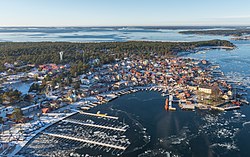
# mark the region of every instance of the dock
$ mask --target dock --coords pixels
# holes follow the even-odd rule
[[[240,106],[231,106],[224,108],[225,111],[232,110],[240,109]]]
[[[63,135],[61,135],[53,133],[43,132],[43,134],[50,136],[56,137],[59,138],[69,139],[70,140],[77,141],[85,143],[89,143],[90,144],[102,146],[116,149],[125,150],[126,150],[127,147],[115,145],[105,143],[99,142],[94,141],[85,139],[81,139],[74,137]]]
[[[108,126],[93,124],[80,122],[75,120],[73,120],[66,119],[61,121],[66,122],[82,125],[85,126],[89,126],[99,128],[112,130],[117,131],[125,132],[127,130],[123,128],[110,127]]]
[[[88,153],[88,150],[93,150],[100,154],[110,154],[107,156],[121,156],[124,152],[130,146],[131,142],[128,136],[129,125],[119,119],[109,118],[104,118],[97,116],[93,116],[94,114],[81,114],[79,113],[67,118],[68,119],[63,119],[58,122],[53,126],[48,128],[37,135],[36,139],[22,149],[20,153],[26,155],[30,149],[38,148],[35,152],[41,156],[48,155],[53,156],[56,149],[56,156],[62,156],[66,152],[61,151],[61,148],[68,149],[74,149],[74,147],[80,147],[86,150],[85,152]],[[47,147],[52,145],[54,147]],[[31,155],[35,153],[33,151]],[[70,156],[68,153],[66,156]]]
[[[105,118],[114,119],[116,120],[119,119],[118,117],[105,115],[106,114],[100,114],[96,113],[98,114],[93,113],[83,112],[84,111],[74,110],[81,114],[92,116]]]

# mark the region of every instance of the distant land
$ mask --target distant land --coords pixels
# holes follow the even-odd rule
[[[185,34],[190,34],[207,35],[218,35],[229,36],[233,36],[238,37],[246,35],[250,35],[250,29],[248,28],[242,28],[240,29],[234,29],[226,30],[222,29],[204,30],[195,30],[181,31],[178,33]]]
[[[218,35],[216,39],[229,40],[230,37],[242,37],[238,35],[242,35],[245,36],[244,33],[249,33],[250,27],[242,26],[123,26],[118,26],[114,27],[0,27],[0,42],[42,42],[46,41],[55,42],[108,42],[143,41],[200,41],[211,40],[215,39],[212,35]],[[193,34],[196,33],[200,33],[199,37],[194,35],[182,35],[185,34]]]
[[[118,28],[116,29],[125,28],[138,28],[155,29],[174,29],[172,30],[179,29],[233,29],[249,29],[250,26],[213,26],[181,26],[175,25],[177,26],[64,26],[66,27],[62,26],[5,26],[7,27],[0,26],[0,32],[4,32],[6,30],[11,31],[15,31],[15,29],[23,29],[25,30],[30,29],[29,31],[35,30],[37,28],[38,29],[61,28],[69,28],[73,29],[73,28],[77,29],[88,28]],[[34,29],[31,28],[36,28]]]

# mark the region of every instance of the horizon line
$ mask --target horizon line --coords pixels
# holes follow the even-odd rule
[[[250,23],[249,25],[242,24],[238,25],[233,24],[231,25],[226,24],[224,25],[99,25],[101,26],[95,25],[84,26],[70,25],[72,26],[68,25],[64,26],[62,25],[52,26],[54,25],[49,26],[48,24],[48,26],[38,25],[15,25],[5,26],[7,25],[1,26],[0,24],[0,28],[7,27],[87,27],[85,28],[90,27],[250,27]]]

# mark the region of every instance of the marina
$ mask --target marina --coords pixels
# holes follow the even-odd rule
[[[127,148],[125,147],[119,146],[110,144],[104,143],[93,141],[82,139],[76,138],[78,137],[73,137],[62,135],[50,133],[43,132],[43,134],[54,137],[62,138],[71,140],[75,141],[84,142],[82,143],[87,143],[100,146],[111,148],[116,149],[124,150]]]
[[[81,125],[85,126],[89,126],[93,127],[107,129],[109,130],[122,131],[122,132],[127,131],[125,129],[121,128],[112,127],[101,125],[92,124],[79,122],[79,120],[63,120],[63,122],[67,122]]]
[[[180,100],[175,94],[168,92],[173,90],[171,86],[167,88],[163,86],[147,86],[145,87],[133,87],[127,88],[117,91],[112,91],[112,92],[96,96],[96,97],[100,99],[86,99],[72,104],[74,109],[71,108],[70,110],[81,115],[83,117],[87,117],[87,120],[70,118],[59,120],[58,124],[63,125],[73,125],[78,126],[78,132],[83,132],[88,137],[82,136],[71,136],[76,134],[75,132],[71,132],[64,128],[62,130],[67,131],[67,133],[63,132],[60,132],[60,128],[57,127],[56,130],[38,132],[38,137],[45,135],[51,136],[56,139],[61,139],[79,142],[87,145],[91,148],[97,145],[99,149],[105,152],[111,148],[115,155],[122,155],[127,148],[131,142],[126,136],[124,136],[129,128],[129,125],[119,122],[118,124],[119,117],[106,114],[99,111],[95,113],[87,112],[84,111],[94,109],[106,104],[107,102],[111,102],[122,96],[139,92],[155,92],[159,93],[166,98],[165,110],[174,111],[179,109],[185,110],[189,110],[193,111],[197,108],[202,110],[206,109],[210,110],[223,111],[235,110],[240,109],[240,106],[228,105],[229,102],[224,105],[220,107],[214,106],[210,106],[199,104],[192,104],[187,100]],[[112,121],[112,124],[103,122],[96,122],[88,118],[92,118],[99,119],[108,120]],[[48,113],[48,115],[55,116],[58,114]],[[93,132],[93,135],[86,134],[88,132]],[[25,152],[30,148],[24,147]],[[246,104],[248,101],[240,100]],[[179,108],[173,107],[172,105],[179,106]],[[101,137],[96,137],[97,132]],[[80,127],[84,128],[84,131],[79,128]],[[116,152],[116,149],[121,150]],[[32,135],[33,138],[36,134]],[[117,123],[115,126],[113,123]],[[122,142],[116,142],[118,141],[124,141]],[[29,142],[30,138],[26,143]],[[22,151],[19,152],[22,154]],[[10,135],[13,136],[14,134]]]
[[[42,148],[51,155],[53,154],[57,156],[60,155],[62,156],[86,154],[88,152],[93,155],[104,154],[108,156],[126,156],[126,152],[130,152],[129,148],[135,137],[131,138],[131,131],[134,129],[130,123],[124,123],[119,116],[113,116],[111,112],[107,111],[102,108],[107,104],[100,105],[100,104],[90,110],[93,112],[86,112],[74,109],[71,111],[77,112],[77,115],[74,115],[62,120],[59,122],[38,134],[35,139],[32,140],[18,153],[24,155],[29,156],[29,151],[35,154],[43,155],[43,152],[39,149],[33,146],[33,144],[37,146],[36,141],[42,143],[38,141],[44,140],[49,142],[54,141],[53,145],[57,145],[62,142],[70,145],[74,145],[77,147],[69,148],[66,144],[67,151],[63,150],[58,152],[54,152],[48,148]],[[113,101],[109,101],[112,105],[114,102],[117,106],[117,102],[121,98],[136,94],[145,93],[156,93],[160,95],[164,92],[167,92],[167,90],[161,87],[138,87],[131,89],[125,89],[118,92],[113,93]],[[185,101],[177,100],[170,97],[170,101],[172,99],[173,105],[177,106],[179,105],[180,109],[189,110],[193,111],[197,107],[202,110],[204,106],[202,105],[195,105],[185,104]],[[209,108],[218,111],[231,110],[230,106],[226,108],[214,107]],[[179,108],[176,108],[177,112],[180,112]],[[164,105],[162,104],[161,110],[163,110]],[[142,133],[143,132],[147,130],[142,129]],[[103,110],[101,114],[99,110]],[[82,149],[79,153],[78,149]],[[92,150],[97,150],[93,153]],[[49,140],[48,136],[51,137]],[[234,109],[239,109],[235,107]],[[161,98],[165,98],[161,96]]]
[[[118,117],[106,116],[97,116],[101,114],[85,113],[78,113],[78,115],[74,115],[68,118],[62,120],[58,122],[52,127],[50,127],[38,134],[35,139],[38,140],[44,138],[50,137],[54,140],[51,141],[64,141],[67,143],[77,143],[77,148],[80,146],[81,149],[86,148],[90,148],[95,149],[97,153],[104,152],[108,154],[118,156],[122,154],[127,148],[131,144],[130,140],[126,136],[126,132],[129,126],[123,122],[119,121]],[[34,154],[39,155],[41,152],[38,150],[34,151],[32,142],[23,148],[19,153],[26,156],[29,156],[29,150],[32,149]],[[56,152],[52,152],[48,149],[46,151],[47,155],[51,155]],[[64,154],[66,156],[70,154]]]

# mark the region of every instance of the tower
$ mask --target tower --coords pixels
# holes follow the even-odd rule
[[[65,52],[62,51],[60,52],[59,53],[60,57],[60,61],[64,60],[63,59],[63,53]]]
[[[84,58],[84,50],[82,50],[82,54],[83,58],[82,62],[84,63],[85,59]]]

